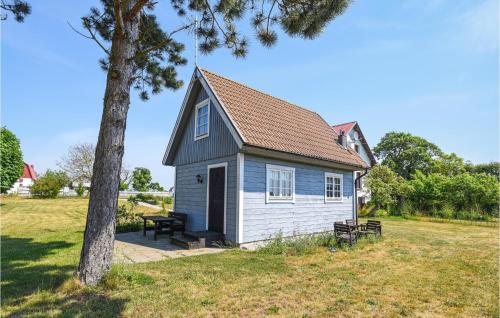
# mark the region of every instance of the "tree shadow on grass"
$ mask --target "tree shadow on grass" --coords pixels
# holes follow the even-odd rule
[[[51,299],[45,299],[27,304],[22,304],[15,310],[6,315],[1,316],[7,318],[34,316],[32,317],[111,317],[120,317],[125,305],[129,300],[125,298],[111,298],[104,295],[87,292],[68,295],[61,298]]]
[[[2,304],[14,300],[20,301],[24,297],[36,291],[41,291],[53,289],[59,287],[66,279],[70,277],[76,266],[68,265],[40,264],[35,263],[45,257],[55,253],[59,250],[71,247],[73,243],[63,241],[41,242],[34,242],[32,238],[16,238],[8,236],[1,236],[1,245],[2,293]]]
[[[58,291],[65,281],[72,278],[76,268],[76,264],[71,264],[71,259],[60,265],[45,261],[43,259],[72,247],[75,243],[63,241],[35,242],[33,238],[18,238],[5,235],[1,237],[2,296],[1,301],[2,306],[10,307],[12,311],[8,310],[8,314],[3,313],[2,317],[46,316],[63,317],[115,317],[119,316],[128,300],[121,298],[111,298],[92,289],[76,288],[72,291],[64,292]],[[34,297],[29,297],[39,293]]]

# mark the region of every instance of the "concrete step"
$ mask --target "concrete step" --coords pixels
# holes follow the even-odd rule
[[[215,242],[219,242],[217,241],[223,242],[225,238],[224,234],[216,232],[210,231],[187,231],[183,233],[185,237],[196,239],[205,239],[205,246],[208,247],[212,247],[212,243]]]
[[[205,239],[203,238],[198,239],[190,237],[182,236],[174,236],[172,237],[171,238],[171,243],[175,245],[190,249],[195,249],[204,248],[205,246]]]

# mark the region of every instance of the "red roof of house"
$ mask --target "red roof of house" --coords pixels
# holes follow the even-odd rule
[[[334,130],[335,130],[337,134],[340,134],[341,131],[344,131],[345,134],[348,134],[351,129],[355,126],[356,122],[357,121],[352,121],[354,122],[350,122],[342,124],[332,126]]]
[[[24,169],[21,178],[24,178],[37,179],[37,175],[35,169],[34,170],[34,165],[30,165],[26,163],[24,163]]]
[[[361,167],[367,166],[355,151],[349,148],[344,148],[338,144],[335,132],[319,114],[256,90],[206,70],[201,70],[203,74],[220,100],[244,139],[244,143],[253,146],[329,161]]]

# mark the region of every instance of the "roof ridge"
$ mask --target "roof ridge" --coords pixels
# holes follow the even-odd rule
[[[357,123],[357,121],[349,121],[351,122],[347,122],[338,124],[332,125],[332,127],[335,127],[348,124]]]
[[[302,109],[309,112],[317,115],[321,117],[318,113],[307,108],[290,102],[284,99],[256,89],[248,85],[231,79],[203,68],[198,68],[202,71],[206,72],[237,84],[254,91],[264,95],[266,95],[270,97],[286,103],[294,107]]]

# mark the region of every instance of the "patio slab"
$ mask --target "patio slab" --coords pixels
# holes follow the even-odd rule
[[[157,241],[154,240],[152,231],[149,231],[144,238],[143,233],[142,231],[139,232],[133,232],[116,234],[115,241],[113,263],[140,263],[163,260],[164,259],[193,256],[214,253],[219,253],[224,251],[224,249],[216,248],[205,248],[189,250],[175,245],[171,244],[167,235],[159,235]]]

